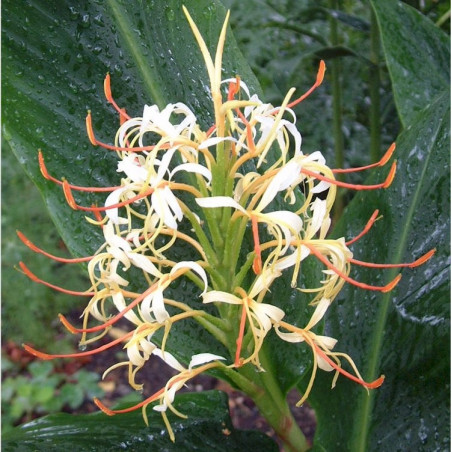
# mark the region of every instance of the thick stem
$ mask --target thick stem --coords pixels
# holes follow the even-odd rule
[[[279,438],[282,440],[285,452],[303,452],[308,450],[310,446],[307,440],[293,416],[289,407],[285,396],[281,390],[280,386],[276,380],[274,371],[268,359],[264,347],[259,354],[259,358],[262,365],[266,370],[265,372],[257,372],[253,366],[247,365],[240,369],[241,375],[246,375],[247,379],[256,383],[260,388],[259,390],[248,394],[253,400],[260,412],[275,431]]]

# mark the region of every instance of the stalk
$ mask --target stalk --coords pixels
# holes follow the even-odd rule
[[[298,425],[291,412],[285,396],[282,392],[274,376],[274,372],[269,364],[266,353],[263,347],[259,356],[261,363],[267,372],[257,372],[251,365],[246,365],[239,370],[240,374],[246,376],[247,380],[253,381],[260,389],[249,394],[244,387],[243,389],[252,399],[261,413],[278,436],[283,441],[284,452],[303,452],[309,450],[310,446],[306,438]]]

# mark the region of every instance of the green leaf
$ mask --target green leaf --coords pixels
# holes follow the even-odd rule
[[[394,97],[402,124],[406,126],[410,124],[418,113],[434,102],[435,98],[450,87],[450,38],[429,19],[413,8],[404,3],[391,0],[371,0],[377,19],[381,33],[382,42],[394,90]]]
[[[83,452],[92,451],[98,452],[116,450],[148,451],[152,450],[182,452],[186,451],[203,450],[215,452],[241,452],[252,444],[257,450],[265,452],[269,451],[276,452],[279,447],[263,433],[249,431],[245,432],[234,429],[230,421],[226,394],[216,391],[199,394],[184,394],[176,397],[175,407],[189,417],[183,420],[169,413],[169,418],[176,437],[175,444],[170,440],[160,413],[148,408],[149,427],[145,426],[141,411],[110,417],[102,413],[87,415],[73,416],[65,414],[50,415],[17,428],[3,435],[2,448],[7,452],[55,451],[70,450]]]
[[[398,173],[388,190],[358,194],[345,212],[336,234],[348,238],[356,235],[377,207],[383,217],[352,249],[356,258],[364,261],[393,263],[413,261],[433,248],[437,250],[432,259],[420,267],[402,270],[402,281],[392,292],[378,295],[347,285],[333,305],[326,321],[326,334],[338,339],[337,350],[351,354],[365,381],[371,381],[385,373],[386,379],[382,387],[368,392],[358,385],[339,376],[336,388],[331,389],[332,375],[320,370],[310,400],[316,411],[318,426],[315,440],[316,450],[335,450],[339,447],[353,451],[389,451],[402,450],[441,451],[447,449],[450,437],[449,404],[449,374],[450,262],[449,258],[450,236],[450,171],[448,154],[450,145],[450,100],[447,92],[425,109],[397,140]],[[351,276],[359,281],[385,284],[395,277],[398,270],[382,270],[353,266]],[[382,170],[367,182],[372,183],[385,177],[386,171]]]

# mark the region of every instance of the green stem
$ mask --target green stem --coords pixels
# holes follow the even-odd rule
[[[380,158],[381,138],[380,100],[379,87],[380,89],[380,76],[379,72],[380,56],[380,42],[379,31],[375,13],[372,9],[371,12],[370,46],[370,59],[372,63],[369,68],[369,88],[371,104],[370,109],[370,155],[371,163],[377,162]]]
[[[332,90],[333,122],[333,135],[334,141],[335,163],[335,168],[343,168],[344,164],[344,143],[342,131],[342,92],[340,76],[341,70],[339,58],[334,58],[329,65],[331,77]],[[329,20],[330,26],[330,37],[331,45],[335,46],[340,45],[338,33],[337,20],[331,16]],[[344,208],[343,193],[341,189],[338,189],[334,209],[334,221],[339,218]],[[329,0],[328,4],[329,8],[335,10],[339,9],[339,4],[337,0]],[[342,174],[338,174],[338,179],[343,180]]]
[[[310,446],[306,438],[300,429],[290,410],[285,396],[282,392],[278,383],[275,378],[274,369],[272,369],[264,349],[262,349],[259,355],[261,363],[267,372],[257,372],[252,365],[246,365],[240,369],[240,373],[260,386],[260,390],[249,393],[243,388],[242,388],[253,400],[260,412],[275,431],[278,436],[283,442],[285,452],[303,452],[308,450]]]

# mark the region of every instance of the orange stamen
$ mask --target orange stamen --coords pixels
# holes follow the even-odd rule
[[[23,273],[33,281],[37,283],[42,284],[57,291],[71,295],[78,296],[87,296],[92,297],[96,293],[92,292],[82,292],[74,291],[62,288],[58,286],[52,284],[40,279],[30,271],[22,261],[18,263]]]
[[[150,146],[138,147],[120,147],[109,145],[105,143],[101,142],[95,138],[94,131],[92,125],[92,120],[91,113],[89,110],[86,119],[86,124],[87,132],[90,142],[95,146],[100,146],[106,149],[118,152],[140,152],[153,150],[155,147],[154,145]],[[170,145],[168,144],[163,144],[159,149],[169,149]],[[173,145],[178,143],[172,143]]]
[[[93,214],[95,218],[98,222],[102,222],[103,221],[103,217],[102,216],[98,210],[94,210],[93,213]],[[90,207],[94,208],[97,206],[93,205]],[[103,225],[100,226],[103,228]]]
[[[239,92],[240,88],[240,77],[238,76],[236,76],[236,81],[234,82],[230,82],[229,84],[228,91],[228,95],[227,97],[228,101],[232,101],[237,93]]]
[[[351,184],[332,179],[322,175],[306,169],[301,169],[301,173],[315,178],[319,180],[327,182],[340,187],[353,189],[356,190],[374,190],[382,188],[388,188],[391,184],[394,178],[396,170],[396,161],[394,161],[386,179],[383,183],[372,185],[365,185]]]
[[[323,359],[338,372],[345,376],[351,380],[369,389],[374,389],[380,387],[383,383],[385,378],[384,374],[377,379],[369,383],[351,374],[343,369],[327,356],[327,354],[320,349],[315,343],[312,344],[315,349],[315,353],[319,355]]]
[[[72,193],[71,189],[67,181],[65,180],[64,180],[62,185],[64,194],[67,202],[72,209],[77,210],[77,205],[73,196]]]
[[[147,405],[153,402],[159,398],[166,391],[166,386],[165,386],[143,401],[131,407],[119,410],[112,410],[105,406],[98,398],[94,398],[94,403],[103,411],[108,415],[112,416],[116,414],[121,414],[129,412],[134,411]],[[184,377],[180,375],[180,376],[173,378],[167,385],[168,390],[175,384],[180,381],[184,379]]]
[[[125,339],[131,337],[136,331],[132,331],[127,333],[121,337],[110,342],[102,346],[95,349],[89,351],[79,352],[71,354],[56,354],[52,355],[41,352],[25,344],[23,344],[24,349],[32,355],[44,360],[51,360],[59,358],[69,358],[82,357],[91,355],[99,353],[112,347],[120,343]]]
[[[246,321],[247,317],[247,312],[246,308],[245,303],[247,303],[247,299],[245,297],[243,300],[242,312],[239,330],[239,333],[236,341],[237,349],[236,347],[235,361],[234,363],[236,367],[240,367],[240,361],[241,363],[240,357],[244,334]]]
[[[41,254],[53,260],[64,263],[77,263],[90,261],[94,256],[89,256],[81,258],[62,258],[51,254],[39,248],[28,239],[22,232],[17,230],[16,232],[21,241],[29,248],[33,251],[37,253]]]
[[[88,328],[77,328],[72,325],[62,314],[59,314],[59,319],[68,330],[72,333],[87,333],[96,332],[104,329],[112,325],[124,316],[128,312],[138,305],[145,297],[151,293],[158,287],[158,283],[154,283],[153,285],[148,288],[148,289],[135,299],[125,308],[106,322],[97,326]]]
[[[259,274],[262,272],[262,261],[260,243],[259,239],[258,222],[256,217],[252,216],[251,218],[252,222],[252,228],[254,244],[255,257],[253,263],[253,270],[257,276]]]
[[[64,192],[69,205],[75,210],[79,210],[91,212],[97,212],[106,211],[111,209],[120,208],[133,203],[137,201],[146,197],[154,192],[154,188],[149,188],[142,193],[135,196],[125,201],[120,202],[109,206],[97,207],[95,206],[87,207],[76,204],[69,187],[66,183],[67,194],[65,190]],[[65,185],[63,183],[63,190],[65,189]]]
[[[361,171],[369,169],[380,166],[383,166],[388,162],[396,148],[396,143],[392,143],[382,158],[377,162],[366,166],[354,168],[342,169],[332,169],[333,174],[334,173],[348,173]]]
[[[390,264],[381,264],[365,262],[354,259],[353,258],[349,259],[350,263],[362,266],[376,268],[399,268],[404,267],[413,268],[421,265],[428,261],[435,253],[436,249],[433,249],[428,252],[419,258],[415,261],[410,263]]]
[[[211,126],[206,133],[207,137],[208,137],[215,131],[216,127],[215,123],[214,125]]]
[[[314,246],[304,243],[305,246],[328,268],[332,270],[340,277],[349,283],[358,287],[368,290],[380,291],[384,293],[388,292],[394,288],[401,279],[401,274],[398,274],[391,282],[384,286],[375,286],[364,283],[354,280],[334,266],[330,261],[317,250]]]
[[[105,406],[98,398],[94,398],[93,400],[97,407],[101,410],[106,414],[110,416],[113,416],[117,414],[121,414],[134,411],[143,407],[155,401],[165,392],[165,388],[161,388],[161,389],[143,401],[133,406],[124,409],[118,410],[112,410]]]
[[[38,156],[39,166],[42,174],[44,178],[53,182],[59,185],[63,185],[63,181],[57,179],[49,174],[45,165],[43,155],[41,150],[38,150]],[[114,187],[83,187],[74,185],[67,183],[67,186],[72,190],[92,192],[110,192],[120,188],[120,186]]]
[[[105,96],[108,102],[112,104],[115,109],[120,115],[120,120],[121,124],[126,121],[130,119],[130,117],[125,111],[125,109],[121,109],[114,100],[112,96],[111,90],[111,86],[110,82],[111,82],[109,73],[107,73],[107,74],[104,81],[104,90]]]
[[[300,103],[312,93],[317,87],[321,85],[323,81],[326,68],[326,66],[323,60],[320,61],[320,62],[318,71],[316,81],[312,87],[304,94],[297,99],[293,101],[286,106],[286,108],[291,108],[296,105]]]
[[[357,241],[367,233],[376,221],[379,211],[378,209],[374,211],[374,212],[368,221],[366,225],[362,231],[354,238],[344,243],[348,246]]]

